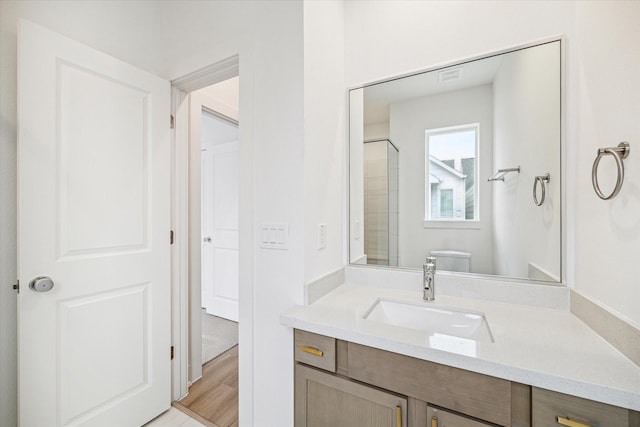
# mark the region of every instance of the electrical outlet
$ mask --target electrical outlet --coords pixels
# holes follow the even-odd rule
[[[326,224],[318,224],[317,229],[317,249],[320,250],[326,248]]]

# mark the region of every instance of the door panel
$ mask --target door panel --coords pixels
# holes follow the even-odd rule
[[[19,422],[22,427],[59,426],[140,426],[170,406],[170,368],[169,141],[169,82],[29,22],[21,21],[19,33],[19,139],[18,143],[19,277],[22,287],[18,299],[19,381]],[[44,274],[56,283],[51,291],[39,293],[28,289],[29,280]]]
[[[205,282],[203,277],[203,288],[208,287],[206,306],[207,313],[238,322],[239,312],[239,260],[238,243],[239,235],[238,220],[239,216],[238,207],[238,141],[210,146],[207,150],[202,172],[204,179],[212,181],[202,183],[206,192],[203,196],[203,222],[208,224],[206,228],[212,230],[212,240],[202,254],[212,258],[204,258],[203,265],[211,267],[212,282]]]
[[[407,427],[407,398],[338,376],[297,363],[295,367],[295,427],[302,427]]]
[[[60,396],[62,400],[63,419],[73,419],[90,412],[101,405],[115,403],[129,394],[138,392],[143,388],[149,386],[149,338],[147,321],[149,301],[149,283],[85,297],[75,298],[60,303],[60,340],[59,344],[60,354],[65,356],[61,360]],[[95,334],[95,330],[115,332]]]
[[[238,145],[237,141],[226,144],[217,146],[213,148],[214,160],[214,195],[215,223],[216,231],[230,231],[237,232],[238,228]],[[225,244],[229,245],[233,244],[237,246],[237,234],[235,239]]]
[[[151,101],[149,94],[141,89],[129,86],[127,82],[114,80],[108,76],[63,62],[58,65],[58,115],[57,126],[60,132],[58,152],[58,217],[60,221],[60,255],[89,254],[148,248],[147,229],[149,224],[148,211],[150,172],[147,162],[150,137],[144,126],[150,121]],[[94,227],[97,222],[102,227]]]
[[[216,263],[215,276],[215,284],[216,282],[214,297],[216,298],[229,300],[237,305],[238,295],[238,255],[237,250],[215,249],[215,256]]]

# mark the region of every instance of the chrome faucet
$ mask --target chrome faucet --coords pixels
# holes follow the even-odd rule
[[[423,266],[424,280],[424,290],[423,299],[427,301],[432,301],[434,300],[436,264],[436,258],[431,256],[426,258],[426,262]]]

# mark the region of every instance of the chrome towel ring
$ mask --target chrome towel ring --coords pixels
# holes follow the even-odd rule
[[[604,200],[608,200],[616,196],[619,192],[622,186],[624,179],[624,165],[622,160],[627,158],[630,152],[630,146],[628,142],[620,142],[617,147],[599,148],[597,152],[597,156],[593,164],[592,171],[592,183],[597,196]],[[617,170],[617,177],[616,184],[611,194],[607,196],[603,194],[599,186],[597,175],[598,166],[601,159],[606,155],[611,155],[615,159]]]
[[[546,183],[550,183],[550,174],[548,173],[543,176],[536,176],[534,180],[533,191],[533,196],[534,202],[536,206],[540,206],[544,203],[546,194]],[[537,194],[537,187],[539,183],[541,187],[541,197],[538,201]]]

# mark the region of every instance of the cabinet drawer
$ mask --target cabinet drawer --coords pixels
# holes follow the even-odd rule
[[[512,420],[512,385],[509,381],[406,356],[349,342],[348,353],[348,370],[351,378],[418,399],[422,401],[504,426],[516,425]]]
[[[563,425],[568,425],[574,427],[602,426],[611,427],[637,427],[637,420],[631,410],[560,393],[537,388],[532,388],[532,419],[534,427],[557,427]]]
[[[492,425],[463,416],[455,414],[440,408],[429,406],[427,410],[427,427],[491,427]]]
[[[300,330],[295,330],[294,340],[295,344],[294,357],[296,361],[335,373],[336,371],[336,341],[334,338],[316,334]]]

